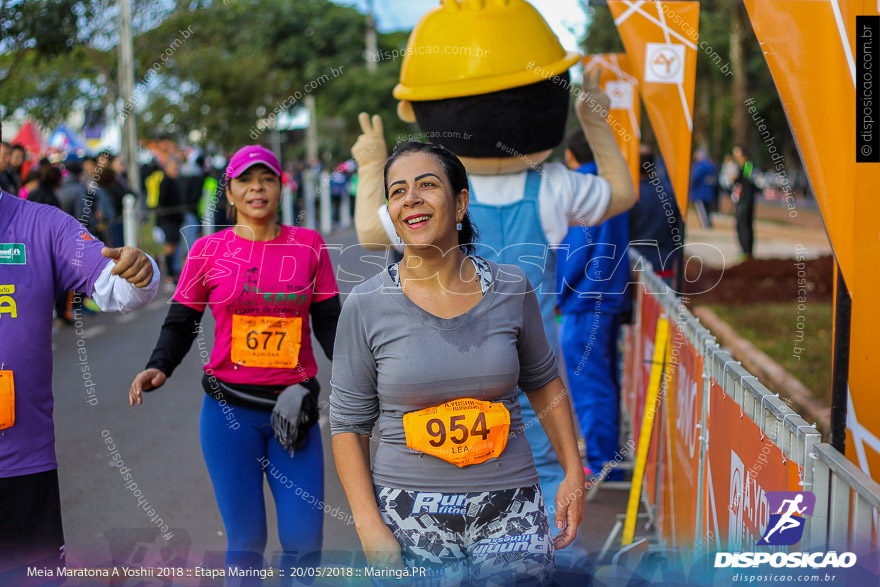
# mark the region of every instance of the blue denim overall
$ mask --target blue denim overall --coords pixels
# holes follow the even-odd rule
[[[528,169],[523,199],[515,202],[500,205],[482,204],[469,180],[470,201],[468,209],[471,220],[479,230],[479,242],[475,243],[476,255],[499,264],[511,264],[519,266],[527,276],[538,298],[546,334],[549,342],[559,356],[558,336],[555,311],[556,299],[556,251],[551,249],[541,222],[538,199],[542,177],[535,169]],[[526,435],[532,450],[550,520],[553,536],[559,532],[554,523],[556,494],[564,473],[548,438],[525,393],[520,391],[518,395]],[[587,554],[578,538],[568,547],[556,553],[558,570],[562,571],[588,568]]]

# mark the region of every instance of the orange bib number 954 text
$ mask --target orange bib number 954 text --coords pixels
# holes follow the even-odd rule
[[[510,423],[509,411],[500,403],[465,398],[404,415],[403,421],[407,444],[409,448],[440,458],[460,467],[480,463],[500,455],[506,446]]]

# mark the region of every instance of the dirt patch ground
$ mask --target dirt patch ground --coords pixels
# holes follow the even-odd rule
[[[726,304],[739,305],[760,302],[791,302],[797,300],[799,271],[805,271],[807,298],[811,300],[833,300],[833,286],[834,264],[831,256],[824,256],[817,259],[797,263],[792,259],[751,259],[737,265],[720,270],[701,266],[699,262],[688,263],[684,288],[684,294],[691,297],[693,302],[707,304]]]

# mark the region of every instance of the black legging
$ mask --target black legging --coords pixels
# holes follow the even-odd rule
[[[735,204],[735,208],[736,230],[739,243],[744,254],[751,256],[754,244],[754,231],[753,226],[755,205],[753,196],[743,198]]]

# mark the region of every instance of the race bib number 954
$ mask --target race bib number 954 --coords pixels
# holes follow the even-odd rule
[[[231,357],[233,363],[251,367],[286,368],[296,367],[301,346],[302,317],[283,318],[270,316],[251,316],[233,315]]]
[[[509,411],[500,403],[465,398],[403,415],[403,424],[408,448],[440,458],[459,467],[480,463],[500,455],[506,447],[510,425]]]

